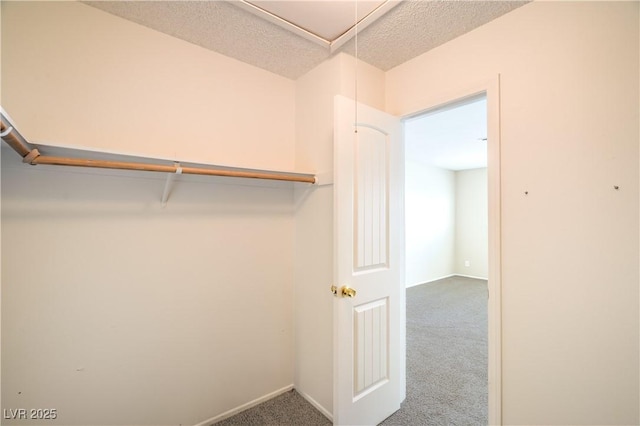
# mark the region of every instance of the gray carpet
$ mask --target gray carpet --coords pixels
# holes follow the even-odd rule
[[[487,380],[487,281],[460,277],[451,277],[407,289],[407,397],[400,410],[380,424],[385,426],[416,425],[488,425],[487,403],[488,393]]]
[[[247,410],[216,424],[216,426],[245,426],[249,425],[258,426],[285,426],[323,426],[332,424],[326,417],[317,410],[302,397],[295,390],[291,390],[259,405]]]
[[[488,421],[487,410],[487,281],[458,277],[452,277],[407,289],[407,397],[400,410],[382,422],[382,426],[486,425]],[[216,426],[279,425],[301,425],[310,426],[331,425],[330,421],[293,390],[221,422]]]

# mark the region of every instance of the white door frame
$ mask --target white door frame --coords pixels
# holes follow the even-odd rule
[[[499,74],[492,78],[430,100],[418,110],[403,116],[403,120],[417,116],[478,95],[485,94],[487,101],[488,208],[488,240],[489,244],[488,257],[488,289],[489,293],[488,306],[488,424],[493,425],[502,425],[502,310],[501,297],[502,293],[501,266],[501,189],[500,120],[500,78]]]

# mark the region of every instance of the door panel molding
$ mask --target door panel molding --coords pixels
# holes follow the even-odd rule
[[[342,96],[335,96],[334,120],[334,288],[334,410],[333,420],[335,425],[378,424],[398,409],[405,397],[406,379],[404,261],[404,154],[400,119],[362,104],[357,104],[360,120],[357,124],[352,120],[357,102]],[[352,291],[338,291],[347,287]]]

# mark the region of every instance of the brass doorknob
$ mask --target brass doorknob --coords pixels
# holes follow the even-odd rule
[[[352,298],[356,296],[356,290],[351,288],[347,286],[343,286],[341,289],[341,293],[342,297],[345,297]]]
[[[338,297],[338,296],[352,298],[356,296],[356,290],[351,288],[347,286],[343,286],[339,290],[337,286],[333,285],[330,288],[331,293],[335,296]]]

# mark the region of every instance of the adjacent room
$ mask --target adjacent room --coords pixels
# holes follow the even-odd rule
[[[450,104],[407,119],[404,125],[405,151],[405,196],[407,316],[407,387],[411,390],[407,403],[430,424],[454,423],[459,424],[487,424],[487,339],[488,220],[487,163],[487,96],[481,95]]]
[[[474,419],[493,424],[639,424],[640,420],[640,10],[639,2],[456,1],[286,2],[230,1],[0,1],[2,142],[0,151],[1,403],[3,425],[211,425],[293,394],[293,405],[311,406],[318,424],[377,424],[410,406],[419,407],[398,424],[427,424],[421,413],[438,410],[443,422],[463,421],[452,393],[482,407]],[[488,333],[485,365],[471,378],[455,378],[450,368],[413,382],[408,370],[429,365],[423,354],[411,359],[413,318],[435,311],[449,325],[445,301],[423,310],[411,292],[441,280],[461,286],[472,283],[490,297],[465,321]],[[485,93],[487,130],[466,140],[477,148],[487,143],[487,165],[457,170],[421,164],[413,153],[406,165],[401,123],[451,102]],[[432,392],[419,396],[414,385],[437,386],[444,383],[456,390],[435,402]],[[255,423],[292,422],[309,416],[276,410]],[[471,350],[463,336],[435,355],[442,357]],[[488,222],[488,244],[476,237]],[[433,205],[413,195],[430,192]],[[467,393],[486,385],[486,397]],[[489,199],[487,209],[466,204]],[[327,22],[344,26],[325,32]]]
[[[488,276],[487,134],[487,112],[486,97],[482,96],[452,104],[406,120],[404,125],[405,151],[406,278],[406,286],[410,287],[457,275],[487,280]]]

